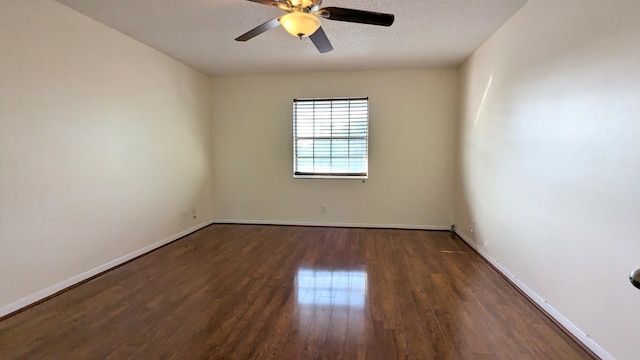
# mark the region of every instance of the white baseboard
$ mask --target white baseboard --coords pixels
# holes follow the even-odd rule
[[[489,262],[501,273],[533,301],[539,306],[550,316],[554,319],[588,348],[603,360],[616,360],[584,332],[558,311],[544,299],[525,284],[517,277],[495,259],[487,253],[473,241],[471,237],[456,230],[457,235]]]
[[[107,263],[75,276],[44,289],[4,306],[0,307],[0,317],[7,315],[35,303],[69,287],[79,283],[101,273],[117,266],[178,239],[203,228],[213,223],[211,219],[155,243],[111,261]]]
[[[297,226],[337,227],[362,228],[374,228],[397,229],[435,230],[434,231],[450,230],[452,225],[435,225],[401,224],[382,224],[360,223],[344,223],[324,222],[302,221],[285,221],[260,219],[256,220],[238,219],[215,219],[211,222],[221,224],[240,224],[263,225],[274,225]]]

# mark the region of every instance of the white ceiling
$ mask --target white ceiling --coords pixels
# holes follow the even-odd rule
[[[412,67],[435,67],[458,66],[528,0],[325,0],[322,5],[343,7],[395,14],[395,22],[390,28],[334,21],[322,19],[323,27],[334,48],[332,52],[320,55],[309,39],[298,40],[279,27],[246,42],[235,42],[236,37],[272,18],[282,15],[283,10],[243,0],[57,0],[62,3],[209,75],[355,70]]]

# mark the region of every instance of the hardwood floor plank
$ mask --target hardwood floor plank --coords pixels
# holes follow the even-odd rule
[[[142,359],[454,359],[592,359],[592,355],[577,344],[463,243],[448,233],[412,230],[362,229],[220,224],[210,226],[0,322],[0,359]]]

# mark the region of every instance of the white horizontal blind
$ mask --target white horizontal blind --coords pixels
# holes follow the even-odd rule
[[[360,178],[368,176],[368,98],[334,98],[330,99],[295,99],[293,103],[294,169],[294,177],[333,176],[356,177]]]

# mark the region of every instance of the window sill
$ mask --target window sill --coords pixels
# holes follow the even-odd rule
[[[296,179],[333,179],[354,180],[367,180],[369,176],[348,176],[328,175],[294,175],[293,178]]]

